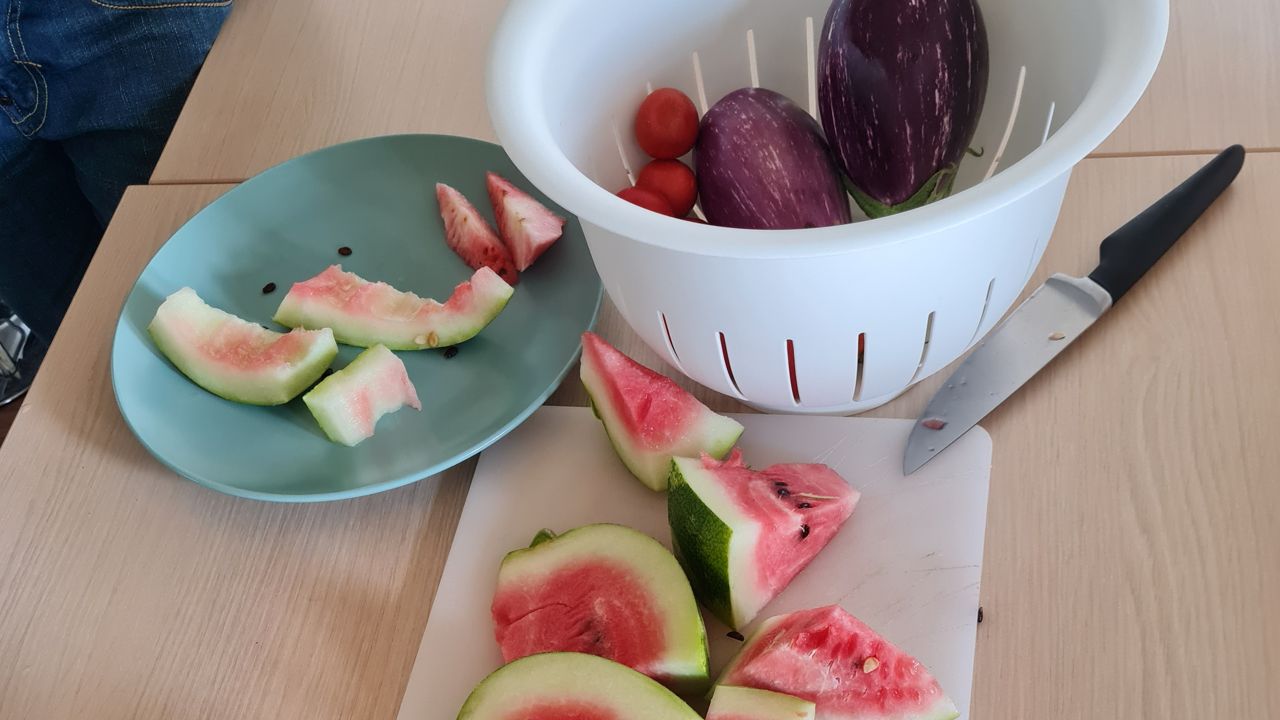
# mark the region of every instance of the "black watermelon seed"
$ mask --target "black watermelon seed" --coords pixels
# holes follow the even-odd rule
[[[797,509],[807,509],[812,508],[812,504],[808,502],[802,502],[797,505]]]
[[[451,346],[443,349],[443,357],[446,359],[450,359],[458,354],[458,348],[455,346]]]
[[[737,631],[730,631],[727,633],[727,637],[739,641],[745,641],[745,636]]]
[[[774,485],[778,487],[785,487],[789,484],[788,483],[784,481],[774,481]]]
[[[347,246],[343,246],[337,249],[340,256],[350,256],[352,253],[352,249]]]
[[[784,498],[790,496],[790,491],[785,488],[777,488],[777,494],[780,498]]]
[[[806,524],[802,524],[800,527],[800,535],[801,539],[807,538],[810,533],[810,527]]]
[[[977,623],[983,623],[984,614],[982,606],[980,606],[977,611]]]
[[[326,368],[322,374],[321,379],[327,378],[335,372],[332,368]]]
[[[277,286],[274,282],[269,282],[263,286],[262,291],[263,294],[270,294],[276,290]]]

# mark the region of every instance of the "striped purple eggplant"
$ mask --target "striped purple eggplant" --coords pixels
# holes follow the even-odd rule
[[[698,189],[702,210],[711,224],[752,229],[788,229],[834,225],[851,222],[848,199],[837,167],[816,121],[783,95],[766,89],[744,88],[724,96],[702,119],[695,150]]]
[[[877,217],[914,208],[949,194],[959,163],[973,138],[984,101],[988,78],[988,40],[981,12],[975,0],[833,0],[824,23],[818,55],[818,94],[821,122],[837,159],[848,178],[851,194],[868,215]]]

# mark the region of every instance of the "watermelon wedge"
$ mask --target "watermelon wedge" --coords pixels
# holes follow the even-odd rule
[[[649,678],[623,665],[593,655],[574,653],[545,653],[519,659],[494,671],[473,690],[458,714],[458,720],[701,720],[700,716],[668,689]]]
[[[517,270],[523,272],[530,266],[562,235],[565,220],[552,212],[532,197],[495,173],[489,172],[486,176],[488,193],[493,209],[501,239],[510,252]]]
[[[951,720],[960,716],[956,706],[922,665],[840,607],[830,606],[791,613],[765,620],[728,665],[721,678],[722,683],[770,690],[810,700],[816,704],[816,720]]]
[[[540,531],[529,548],[513,551],[503,560],[491,609],[504,660],[509,661],[537,653],[567,651],[599,655],[632,668],[683,694],[703,694],[709,686],[707,641],[702,619],[687,579],[672,554],[654,539],[629,527],[595,523],[557,535],[548,530]]]
[[[666,490],[673,456],[698,456],[701,452],[717,458],[724,457],[733,447],[743,430],[742,425],[732,419],[716,414],[670,379],[637,363],[593,333],[588,332],[583,335],[581,378],[597,415],[601,419],[617,453],[628,469],[647,486],[658,491]]]
[[[319,378],[338,352],[331,329],[295,330],[286,334],[275,332],[208,305],[190,288],[185,287],[166,297],[147,329],[158,348],[184,375],[209,392],[232,401],[257,405],[279,405],[290,401]]]
[[[416,390],[409,378],[403,362],[385,346],[377,345],[362,352],[348,366],[326,378],[303,396],[303,400],[330,440],[344,445],[353,446],[372,436],[379,419],[406,406],[419,410],[421,406]]]
[[[815,720],[815,706],[813,702],[792,696],[760,689],[723,685],[715,687],[706,720]]]
[[[668,498],[668,514],[675,552],[690,579],[698,600],[731,628],[743,628],[825,547],[854,509],[860,494],[827,466],[818,464],[779,464],[757,471],[745,467],[737,451],[725,463],[706,456],[700,459],[680,458],[674,459]]]
[[[381,344],[396,350],[414,350],[454,345],[473,338],[500,313],[513,293],[512,288],[488,268],[478,269],[470,280],[459,284],[445,303],[399,290],[383,282],[370,282],[334,264],[311,279],[293,285],[276,312],[274,320],[284,326],[312,328],[329,327],[338,341],[349,345],[368,347]]]
[[[437,183],[436,191],[440,214],[445,228],[446,244],[470,267],[477,270],[487,266],[511,286],[518,282],[518,273],[510,252],[490,225],[474,206],[459,191],[443,183]]]

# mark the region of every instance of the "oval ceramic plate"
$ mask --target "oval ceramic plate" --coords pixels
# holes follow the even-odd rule
[[[335,500],[379,492],[424,478],[470,457],[510,431],[550,395],[577,358],[581,333],[593,324],[602,291],[578,222],[530,185],[496,144],[449,136],[403,135],[356,141],[317,151],[263,172],[222,196],[178,230],[147,265],[125,302],[114,336],[111,367],[115,395],[126,422],[148,451],[176,472],[209,488],[244,497],[281,501]],[[271,408],[240,405],[212,395],[188,380],[156,350],[145,330],[163,298],[184,286],[193,287],[208,304],[279,330],[270,318],[292,283],[312,277],[335,262],[363,277],[441,300],[473,273],[446,245],[433,187],[440,181],[456,187],[491,219],[484,176],[488,169],[501,174],[568,219],[563,237],[523,275],[508,306],[479,336],[463,344],[450,359],[440,349],[400,353],[422,400],[422,412],[404,409],[379,421],[374,437],[351,449],[328,441],[300,399]],[[333,368],[343,368],[361,349],[342,346]],[[272,294],[262,292],[267,283],[277,284]]]

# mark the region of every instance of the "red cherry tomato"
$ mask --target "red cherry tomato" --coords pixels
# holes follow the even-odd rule
[[[691,100],[682,92],[673,88],[661,88],[648,95],[638,109],[635,120],[635,133],[639,146],[651,156],[658,159],[674,159],[688,152],[693,147],[698,131],[698,114]]]
[[[678,160],[654,160],[647,164],[640,172],[636,181],[637,187],[655,192],[665,197],[678,217],[683,217],[691,211],[697,196],[696,178],[692,170],[687,166]]]
[[[674,213],[668,201],[662,196],[652,191],[636,187],[628,187],[616,193],[619,197],[638,206],[660,214],[674,217]]]

